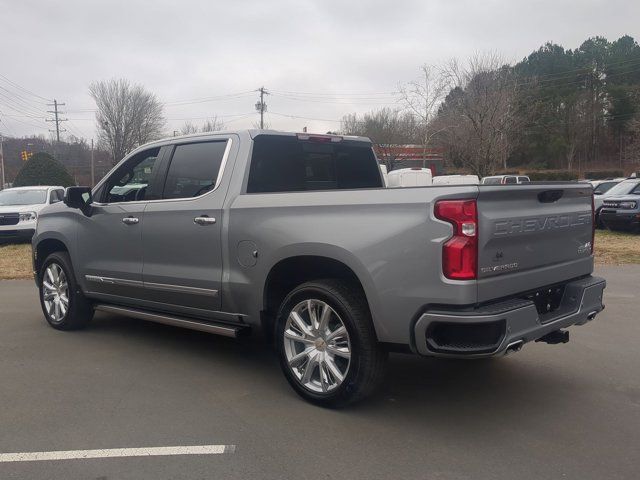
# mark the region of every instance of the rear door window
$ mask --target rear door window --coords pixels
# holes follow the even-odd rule
[[[228,140],[214,141],[176,145],[168,170],[164,188],[163,198],[167,199],[186,198],[192,198],[202,195],[215,188]]]
[[[381,173],[371,145],[363,142],[344,140],[338,142],[301,140],[297,137],[269,135],[261,135],[255,138],[247,187],[247,193],[289,192],[323,190],[383,188]]]
[[[505,177],[504,182],[506,184],[516,184],[517,182],[517,177],[516,177],[510,176],[512,177]]]

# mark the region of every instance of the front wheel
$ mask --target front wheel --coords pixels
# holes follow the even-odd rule
[[[387,354],[377,341],[365,297],[360,289],[349,283],[337,280],[324,280],[305,283],[293,290],[284,300],[278,312],[276,339],[281,366],[287,379],[296,392],[310,402],[327,407],[339,407],[362,399],[371,394],[384,377]]]
[[[66,252],[55,252],[48,256],[43,263],[39,273],[39,289],[41,306],[47,322],[55,329],[64,330],[71,330],[85,327],[93,316],[94,311],[91,305],[81,292],[76,282],[69,256]]]

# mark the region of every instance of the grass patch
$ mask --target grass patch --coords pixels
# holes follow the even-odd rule
[[[595,258],[596,264],[603,265],[611,265],[640,264],[640,234],[621,232],[616,232],[605,230],[597,230],[595,237]]]
[[[31,244],[14,244],[4,245],[0,244],[0,280],[13,279],[33,279],[32,271],[31,248]]]
[[[597,230],[595,240],[595,262],[599,265],[613,265],[640,264],[640,235],[631,233],[615,232],[604,230]],[[15,279],[32,279],[31,244],[16,244],[4,245],[0,244],[0,280]]]

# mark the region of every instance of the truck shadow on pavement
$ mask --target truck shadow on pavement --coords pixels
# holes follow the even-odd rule
[[[489,422],[516,421],[526,408],[543,415],[546,408],[569,409],[585,387],[580,377],[570,378],[538,361],[541,357],[538,351],[525,357],[523,353],[497,358],[478,360],[457,360],[424,358],[413,355],[394,354],[390,356],[386,379],[380,390],[370,399],[340,411],[323,410],[329,414],[343,415],[345,411],[358,416],[392,418],[405,417],[413,422],[428,422],[431,429],[444,421],[443,428],[450,428],[452,419],[465,422],[465,428],[485,425]],[[156,352],[162,351],[163,361],[178,362],[192,371],[201,370],[202,375],[209,375],[219,391],[238,389],[239,384],[251,390],[240,400],[267,403],[279,402],[293,409],[319,409],[302,400],[291,390],[282,374],[275,354],[259,335],[238,339],[233,339],[100,313],[83,335],[100,338],[101,344],[107,338],[120,344],[124,340],[129,348],[142,352],[150,349]],[[242,409],[242,401],[236,406]]]

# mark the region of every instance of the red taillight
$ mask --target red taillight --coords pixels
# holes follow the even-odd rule
[[[434,212],[436,217],[453,224],[453,236],[443,245],[442,260],[442,266],[445,277],[457,280],[471,280],[477,278],[478,236],[477,206],[475,200],[443,200],[436,203]]]
[[[591,250],[591,254],[595,253],[594,252],[594,251],[595,232],[596,228],[595,207],[594,196],[592,192],[591,202],[592,212],[592,233]]]

